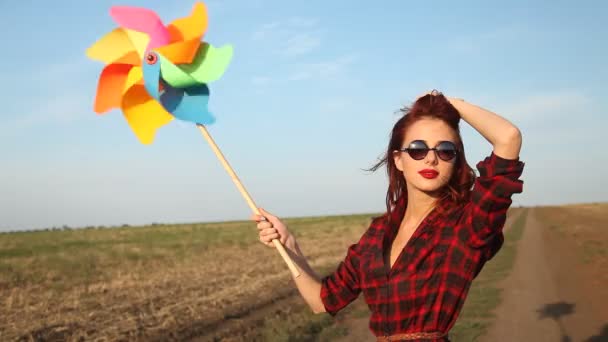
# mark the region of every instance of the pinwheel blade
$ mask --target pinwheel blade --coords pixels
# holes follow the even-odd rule
[[[125,6],[113,6],[110,10],[110,14],[119,25],[125,28],[147,34],[150,38],[149,49],[168,44],[170,41],[169,32],[155,12],[145,8]]]
[[[129,72],[134,66],[127,64],[110,64],[104,68],[100,76],[97,89],[94,108],[95,112],[99,114],[115,108],[120,108],[122,100],[124,86],[127,80]]]
[[[217,80],[222,76],[231,60],[233,53],[232,46],[228,45],[221,48],[215,48],[207,43],[202,43],[192,63],[190,64],[176,65],[167,59],[161,57],[161,71],[163,79],[170,85],[177,88],[184,88],[200,84],[206,84]]]
[[[127,90],[122,101],[122,109],[129,125],[141,143],[146,144],[151,144],[154,140],[155,135],[157,130],[171,121],[174,117],[166,111],[160,103],[149,96],[143,85],[137,84]]]
[[[181,120],[195,123],[208,125],[215,122],[215,117],[208,111],[209,89],[205,84],[183,89],[176,88],[166,85],[164,87],[164,91],[160,99],[163,106],[177,118]]]
[[[203,3],[197,2],[193,7],[190,16],[178,19],[175,20],[168,25],[168,29],[170,36],[171,42],[181,41],[196,40],[200,41],[207,29],[208,23],[207,11],[206,7]]]
[[[86,53],[89,58],[100,61],[106,64],[110,64],[124,56],[133,50],[133,45],[123,29],[118,28],[110,32],[97,41],[90,47],[87,49]]]
[[[154,49],[173,64],[180,64],[191,63],[197,54],[201,43],[197,38],[193,40],[176,42],[171,44]]]

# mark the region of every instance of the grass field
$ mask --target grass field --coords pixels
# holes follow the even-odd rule
[[[256,227],[250,222],[228,222],[224,223],[167,225],[0,234],[0,330],[0,340],[28,339],[38,340],[87,338],[157,340],[173,339],[224,340],[330,341],[345,333],[344,328],[327,315],[313,315],[299,297],[286,267],[276,251],[258,244]],[[330,273],[344,256],[348,246],[360,237],[374,214],[360,215],[286,219],[314,268],[322,274]],[[486,267],[474,283],[460,319],[451,334],[458,340],[471,340],[483,332],[491,317],[490,311],[499,301],[500,292],[496,285],[507,273],[513,262],[515,246],[525,222],[525,211],[515,223],[502,250]],[[360,304],[346,310],[343,317],[366,317],[368,308]]]
[[[608,227],[608,204],[604,203],[596,203],[594,204],[582,204],[554,207],[544,207],[539,209],[539,214],[545,222],[547,222],[552,230],[565,237],[574,241],[578,247],[577,252],[583,262],[587,264],[599,264],[606,268],[608,264]]]
[[[86,229],[0,234],[0,340],[12,340],[22,337],[32,339],[67,339],[88,338],[160,340],[165,338],[211,340],[215,337],[240,335],[247,340],[262,339],[265,334],[272,333],[273,320],[299,316],[303,307],[286,267],[276,251],[258,244],[256,226],[249,221],[203,224],[165,225],[103,229]],[[342,257],[349,244],[357,240],[367,227],[372,215],[286,219],[316,270],[330,270]],[[314,334],[329,322],[316,317],[311,320],[301,319],[299,324],[290,325],[286,333]]]
[[[576,204],[564,206],[555,206],[538,208],[539,215],[548,226],[550,230],[563,239],[569,241],[572,246],[585,274],[589,280],[585,283],[596,292],[601,288],[608,296],[608,203],[590,203],[586,204]]]

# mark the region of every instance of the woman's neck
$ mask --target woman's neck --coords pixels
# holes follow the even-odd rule
[[[417,190],[411,191],[408,188],[408,200],[403,222],[416,221],[414,222],[420,221],[423,217],[427,215],[437,203],[439,195],[434,193],[428,193]]]

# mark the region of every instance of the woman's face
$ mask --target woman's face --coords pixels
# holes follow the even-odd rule
[[[448,183],[451,178],[454,168],[456,157],[448,161],[441,160],[435,151],[428,151],[425,157],[420,160],[415,160],[406,152],[402,152],[396,151],[393,155],[396,166],[399,170],[403,172],[409,192],[414,189],[425,192],[434,192],[443,188]],[[457,146],[457,137],[456,133],[448,124],[441,120],[429,118],[418,120],[410,126],[405,135],[401,148],[408,148],[412,142],[417,141],[416,145],[421,147],[421,142],[424,142],[428,148],[433,148],[438,146],[442,142],[450,142]],[[436,172],[432,178],[433,172],[428,173],[422,172],[424,170],[431,170]],[[441,147],[449,146],[444,143]]]

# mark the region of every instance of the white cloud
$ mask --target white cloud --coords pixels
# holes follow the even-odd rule
[[[351,64],[356,60],[356,56],[352,55],[345,55],[329,61],[308,63],[298,65],[297,70],[292,73],[287,79],[291,81],[299,81],[311,79],[321,79],[328,80],[335,79],[344,73]]]
[[[585,107],[589,106],[592,102],[588,96],[577,90],[560,90],[560,91],[537,93],[522,98],[518,102],[502,106],[501,113],[503,113],[508,117],[518,121],[531,122],[535,122],[573,113],[580,113],[585,111]]]
[[[18,108],[13,108],[8,115],[4,115],[0,123],[0,134],[19,134],[23,130],[33,126],[54,123],[70,123],[88,115],[94,115],[93,108],[93,102],[95,95],[96,80],[92,80],[87,74],[93,63],[88,63],[85,58],[69,59],[65,62],[51,64],[40,70],[33,70],[22,78],[28,82],[32,82],[28,96],[28,101],[22,102]]]
[[[319,38],[308,33],[297,33],[290,36],[287,40],[283,49],[283,54],[290,56],[299,55],[308,53],[312,51],[316,48],[320,46],[321,42]]]
[[[25,108],[23,113],[16,113],[9,118],[0,122],[1,127],[0,132],[2,135],[9,134],[20,134],[20,132],[33,126],[44,125],[54,123],[65,124],[73,122],[87,115],[95,115],[93,111],[93,103],[87,103],[91,98],[81,94],[67,93],[66,94],[55,96],[52,95],[47,98],[42,100],[40,104]]]
[[[278,22],[271,22],[273,23],[268,23],[263,25],[259,28],[253,32],[251,39],[255,41],[258,41],[266,39],[272,37],[280,28],[280,23]]]
[[[483,52],[490,46],[502,46],[516,42],[523,37],[530,38],[532,34],[538,34],[528,28],[518,25],[511,25],[473,34],[455,36],[446,38],[447,46],[446,48],[451,51],[455,51],[467,54],[478,54]]]
[[[313,77],[313,73],[307,70],[303,70],[301,71],[297,71],[291,74],[288,78],[289,81],[300,81],[309,79]]]
[[[353,98],[341,96],[339,97],[333,97],[322,100],[319,104],[319,113],[339,113],[350,112],[350,108],[357,101]]]
[[[317,26],[317,25],[319,21],[317,18],[309,18],[297,17],[293,17],[288,19],[288,23],[293,26],[298,27],[312,27]]]
[[[254,76],[251,80],[252,85],[257,86],[265,86],[271,83],[272,79],[268,77],[262,76]]]
[[[267,23],[261,26],[252,33],[251,40],[257,44],[263,46],[262,50],[272,49],[275,53],[289,57],[299,55],[306,54],[318,48],[321,44],[321,31],[318,27],[318,19],[314,18],[293,17],[285,20]]]

